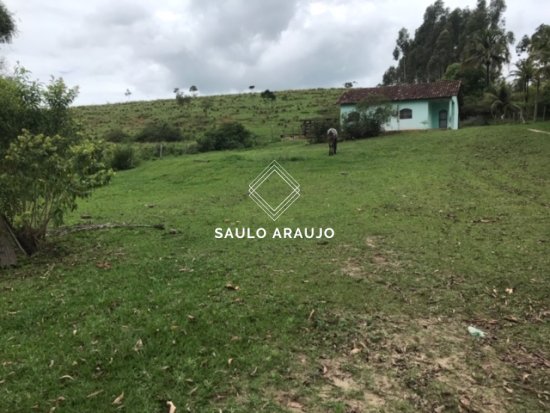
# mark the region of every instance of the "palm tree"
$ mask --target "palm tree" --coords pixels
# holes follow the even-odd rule
[[[524,101],[526,105],[528,103],[529,93],[529,88],[530,82],[534,79],[535,75],[535,67],[533,63],[532,59],[528,58],[519,60],[515,65],[517,70],[512,71],[511,75],[515,77],[518,84],[521,90],[524,94]]]
[[[535,121],[537,120],[540,86],[543,81],[550,78],[550,25],[541,24],[532,36],[528,47],[529,55],[534,61],[535,70],[534,73],[534,78],[536,86],[536,91],[534,113],[533,117]]]
[[[506,63],[510,61],[510,53],[508,45],[514,42],[514,37],[512,32],[506,32],[499,28],[492,28],[490,27],[479,31],[474,35],[471,43],[468,49],[468,62],[478,62],[485,68],[485,79],[486,87],[491,86],[491,74],[492,70],[500,71],[502,64]]]
[[[490,109],[494,119],[498,116],[502,119],[509,118],[514,118],[516,113],[517,113],[522,123],[525,123],[521,107],[512,101],[512,94],[510,88],[506,83],[502,82],[496,91],[497,92],[487,92],[486,97],[491,102]]]

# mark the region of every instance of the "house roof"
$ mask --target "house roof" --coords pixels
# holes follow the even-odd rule
[[[441,98],[457,96],[460,88],[460,81],[456,80],[442,80],[432,83],[408,84],[401,84],[393,86],[385,86],[370,88],[364,88],[350,89],[342,94],[337,103],[342,104],[352,104],[357,103],[371,96],[382,96],[392,101],[415,100]]]

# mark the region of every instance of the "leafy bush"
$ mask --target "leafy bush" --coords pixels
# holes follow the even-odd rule
[[[138,160],[135,151],[133,147],[129,145],[122,146],[116,145],[112,153],[111,160],[111,168],[116,171],[132,169],[138,165]]]
[[[237,122],[230,122],[223,124],[217,128],[209,131],[197,142],[198,151],[202,152],[218,150],[235,149],[251,147],[256,143],[253,134],[241,124]]]
[[[19,240],[26,248],[28,252],[34,252],[45,235],[48,226],[52,220],[55,225],[61,224],[66,211],[76,209],[76,199],[90,195],[92,189],[107,183],[112,175],[106,164],[107,157],[102,142],[77,135],[71,137],[35,135],[25,130],[9,147],[5,153],[0,171],[0,209],[10,222],[15,226]]]
[[[179,128],[175,126],[171,125],[166,122],[156,122],[147,124],[136,136],[135,139],[138,142],[172,142],[179,141],[183,140],[183,136]]]
[[[13,226],[20,242],[29,253],[33,253],[45,236],[49,223],[60,224],[66,211],[76,208],[76,199],[88,196],[95,187],[106,184],[111,177],[106,149],[102,141],[94,140],[80,134],[68,108],[78,94],[78,88],[68,88],[62,79],[53,79],[46,85],[29,79],[29,72],[22,68],[17,68],[13,76],[0,79],[0,211],[5,219]]]
[[[106,141],[116,143],[120,143],[129,141],[130,137],[130,135],[122,130],[121,128],[114,128],[116,129],[112,129],[106,133],[105,132],[104,138]]]
[[[313,119],[310,123],[307,128],[308,129],[304,128],[304,134],[307,139],[312,143],[320,143],[327,142],[327,129],[336,127],[339,124],[338,119],[330,119],[320,118],[318,119]]]
[[[58,135],[72,135],[76,133],[77,129],[69,111],[69,106],[78,94],[78,87],[68,88],[61,78],[52,78],[49,84],[45,85],[36,81],[30,80],[30,72],[21,67],[17,67],[13,75],[8,77],[0,77],[0,156],[25,128],[31,133],[38,134],[42,133],[49,136]]]
[[[382,105],[371,109],[367,108],[363,110],[350,112],[347,116],[345,114],[342,118],[342,129],[344,137],[352,139],[359,139],[377,136],[383,131],[383,124],[387,122],[391,114],[391,108],[387,105]]]
[[[194,142],[190,143],[185,149],[185,153],[188,154],[196,154],[200,152],[198,143]]]
[[[172,156],[180,156],[194,153],[198,153],[196,142],[186,141],[181,142],[155,143],[143,143],[132,145],[136,155],[136,159],[141,160],[149,160],[161,158],[161,152],[163,157]],[[162,152],[161,149],[161,144],[162,146]]]

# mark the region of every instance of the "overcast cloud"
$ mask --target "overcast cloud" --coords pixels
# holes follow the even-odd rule
[[[19,32],[11,45],[0,45],[0,53],[11,66],[18,61],[42,81],[47,81],[50,75],[61,76],[71,85],[80,85],[79,104],[125,101],[126,88],[132,91],[131,100],[172,98],[174,86],[187,91],[191,85],[196,85],[202,94],[232,93],[247,90],[249,85],[255,85],[257,90],[270,89],[274,90],[340,86],[347,81],[357,81],[358,86],[374,86],[380,82],[384,71],[393,62],[392,53],[398,29],[406,26],[412,33],[421,22],[425,8],[436,0],[247,0],[90,0],[83,2],[68,0],[2,0],[15,17]],[[538,25],[549,22],[550,13],[546,0],[507,0],[506,27],[513,31],[518,39],[525,34],[532,34]],[[476,0],[461,1],[446,0],[446,7],[475,7]]]

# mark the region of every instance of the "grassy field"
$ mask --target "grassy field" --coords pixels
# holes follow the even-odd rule
[[[338,156],[328,158],[326,146],[294,142],[280,143],[254,150],[202,154],[145,162],[137,169],[116,174],[112,184],[95,192],[69,219],[68,225],[91,223],[165,224],[166,230],[133,227],[53,234],[45,251],[0,275],[0,412],[165,412],[169,400],[182,412],[544,412],[550,407],[549,250],[549,135],[527,131],[531,128],[550,130],[546,124],[532,124],[411,133],[340,144]],[[272,160],[276,160],[301,184],[301,197],[274,223],[247,195],[248,185]],[[333,239],[214,239],[216,227],[227,228],[334,228]],[[486,338],[473,338],[466,329],[472,324],[487,333]]]
[[[335,103],[344,89],[308,89],[301,90],[275,91],[276,97],[275,102],[265,102],[261,97],[259,92],[242,94],[211,96],[193,98],[187,106],[179,106],[175,99],[77,107],[73,109],[76,119],[80,121],[86,130],[93,130],[100,138],[108,131],[119,128],[132,136],[139,132],[148,122],[163,121],[180,127],[186,139],[193,140],[197,138],[206,130],[224,121],[237,121],[242,123],[264,141],[279,140],[281,136],[301,135],[301,120],[326,116],[338,118],[338,109]],[[205,102],[210,108],[205,112]]]

